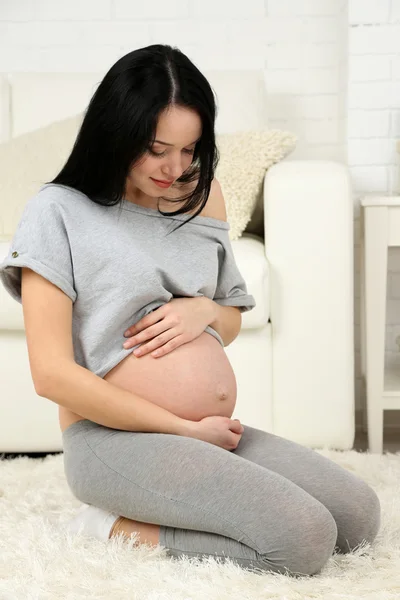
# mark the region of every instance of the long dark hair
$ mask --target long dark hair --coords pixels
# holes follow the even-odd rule
[[[217,109],[213,90],[205,77],[186,55],[177,48],[169,45],[156,44],[135,50],[120,58],[109,70],[101,81],[90,101],[69,157],[59,173],[50,183],[66,185],[81,191],[93,201],[104,206],[121,205],[125,192],[126,179],[132,166],[145,155],[155,139],[158,118],[161,112],[171,106],[187,107],[197,112],[202,122],[202,135],[195,148],[192,163],[176,182],[185,184],[198,181],[193,191],[176,199],[161,197],[169,202],[187,202],[175,211],[166,213],[157,208],[162,215],[175,215],[199,209],[195,214],[180,224],[178,228],[199,214],[206,204],[219,160],[219,153],[216,146],[214,128]]]

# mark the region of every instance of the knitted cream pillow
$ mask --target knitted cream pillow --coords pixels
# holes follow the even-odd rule
[[[25,206],[30,197],[36,194],[44,183],[54,178],[65,163],[74,143],[83,118],[80,114],[18,136],[6,142],[0,143],[0,241],[10,241],[13,237]]]
[[[0,241],[11,241],[26,203],[46,181],[53,179],[65,163],[71,151],[83,119],[83,114],[79,114],[33,131],[20,135],[15,138],[0,144]],[[290,133],[277,130],[269,131],[251,131],[243,133],[216,135],[216,141],[220,154],[220,161],[216,172],[216,176],[221,185],[226,203],[228,221],[230,225],[229,235],[232,240],[240,237],[251,218],[262,193],[262,182],[267,168],[285,157],[295,147],[296,137]]]
[[[227,217],[230,227],[229,236],[231,240],[237,240],[241,236],[253,215],[257,216],[260,223],[254,223],[259,230],[262,223],[262,214],[254,215],[256,208],[261,210],[261,202],[263,190],[263,181],[268,168],[282,159],[294,150],[297,139],[294,134],[279,130],[257,130],[231,134],[221,134],[216,136],[216,143],[220,153],[220,161],[216,170],[216,177],[220,184],[223,192],[226,205]]]

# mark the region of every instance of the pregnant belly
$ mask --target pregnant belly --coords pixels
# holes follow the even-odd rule
[[[199,420],[207,416],[216,415],[231,417],[235,408],[237,392],[235,375],[224,350],[218,341],[207,332],[203,332],[198,338],[181,346],[161,357],[155,358],[148,354],[138,358],[130,354],[107,374],[104,379],[138,395],[166,409],[182,418],[193,420]]]
[[[225,351],[217,340],[207,332],[203,332],[198,338],[181,346],[161,357],[155,358],[149,353],[138,358],[131,353],[105,375],[104,380],[140,396],[160,406],[182,418],[192,420],[199,420],[205,417],[214,415],[231,417],[235,408],[237,393],[236,378]],[[82,419],[82,417],[60,406],[60,425],[63,431],[69,424]]]

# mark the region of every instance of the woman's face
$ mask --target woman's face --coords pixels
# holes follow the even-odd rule
[[[156,205],[152,200],[163,196],[172,198],[175,190],[172,186],[164,188],[157,186],[152,179],[173,181],[173,183],[188,169],[193,160],[193,155],[196,143],[201,136],[202,130],[201,119],[195,111],[180,107],[171,107],[166,111],[160,114],[155,139],[159,141],[154,143],[144,158],[132,168],[127,179],[126,194],[127,199],[133,202]]]

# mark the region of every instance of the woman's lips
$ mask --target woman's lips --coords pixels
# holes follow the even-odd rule
[[[152,178],[150,178],[156,185],[160,187],[167,188],[171,186],[173,182],[173,181],[166,183],[156,180]]]

